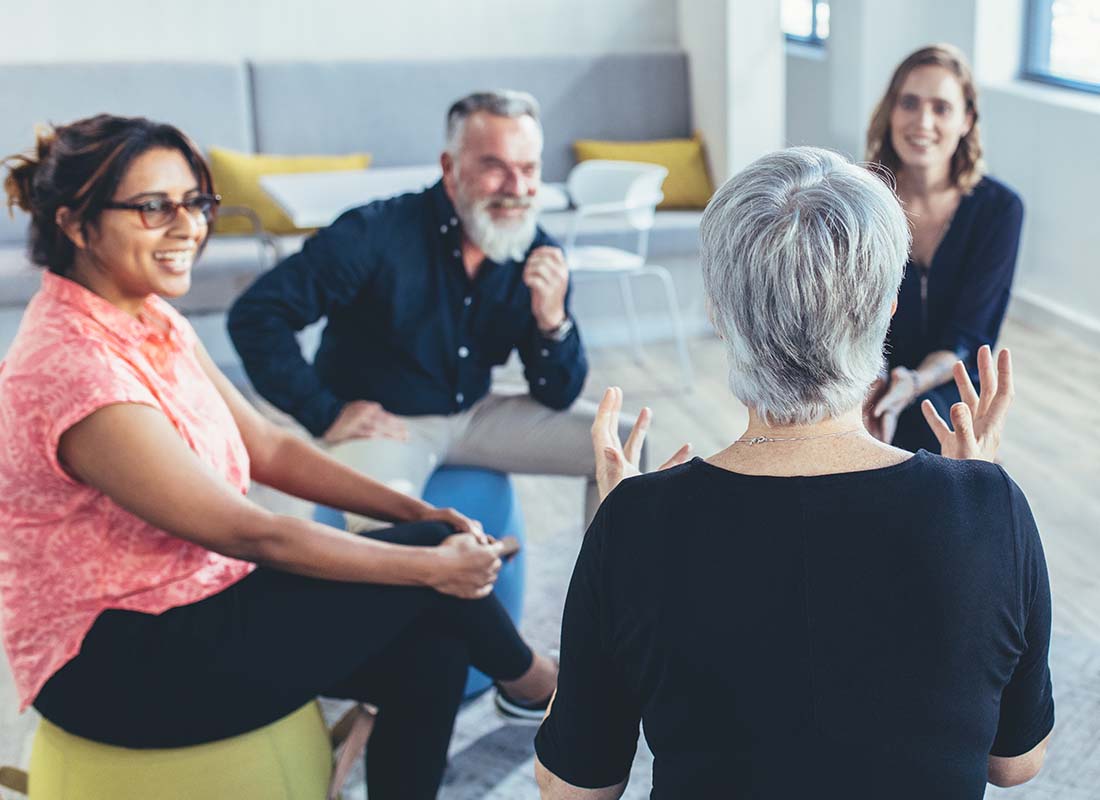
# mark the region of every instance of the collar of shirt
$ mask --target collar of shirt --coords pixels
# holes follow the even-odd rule
[[[437,219],[440,223],[440,235],[447,235],[456,229],[461,235],[461,224],[454,206],[447,193],[442,179],[428,190]]]
[[[439,235],[445,239],[444,252],[455,250],[452,254],[459,258],[461,264],[462,223],[441,179],[427,190],[438,225]],[[508,259],[500,265],[518,265],[522,267],[532,249],[546,243],[541,228],[536,228],[535,236],[528,247],[523,261]],[[499,263],[483,255],[483,265]],[[449,243],[456,243],[453,248]]]
[[[47,270],[43,273],[42,292],[54,300],[72,308],[78,313],[91,319],[111,335],[126,344],[139,347],[151,340],[179,344],[180,336],[171,318],[158,307],[156,296],[150,295],[145,301],[140,315],[136,318],[74,281]]]

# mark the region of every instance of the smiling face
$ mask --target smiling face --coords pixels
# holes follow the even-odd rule
[[[138,211],[125,209],[105,209],[84,235],[70,223],[63,226],[77,247],[72,277],[113,304],[136,316],[149,294],[172,298],[185,294],[190,289],[192,264],[208,232],[207,220],[200,214],[179,209],[170,223],[160,228],[146,228]],[[167,199],[178,203],[201,192],[199,181],[184,156],[178,150],[156,147],[137,156],[125,172],[111,200],[118,203],[139,203],[156,199]]]
[[[443,154],[444,185],[463,224],[465,235],[491,259],[500,262],[510,257],[519,260],[534,238],[537,212],[536,199],[541,183],[542,134],[538,124],[531,116],[505,117],[478,110],[465,120],[458,152]]]
[[[961,139],[968,133],[973,125],[973,115],[968,109],[960,82],[952,72],[938,65],[925,65],[912,69],[903,82],[890,115],[890,141],[904,168],[934,171],[949,171],[951,162]]]

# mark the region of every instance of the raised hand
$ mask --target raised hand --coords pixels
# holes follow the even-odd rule
[[[347,403],[322,438],[328,444],[334,444],[355,438],[386,438],[404,441],[408,439],[407,427],[401,418],[389,413],[379,403],[363,400],[355,400]]]
[[[941,418],[930,401],[925,400],[921,407],[925,418],[940,443],[942,455],[950,458],[994,461],[1014,394],[1014,390],[1010,352],[1004,348],[998,354],[995,367],[990,347],[986,345],[979,349],[977,356],[981,394],[976,391],[962,361],[954,365],[953,375],[962,399],[950,408],[951,427]]]
[[[562,252],[558,247],[542,246],[533,250],[529,256],[523,271],[523,281],[530,291],[532,313],[540,330],[550,331],[558,327],[565,319],[565,297],[568,284],[568,265]]]
[[[610,386],[606,391],[599,405],[591,431],[596,461],[596,478],[601,501],[625,478],[640,474],[639,461],[645,437],[652,419],[652,412],[648,407],[642,408],[624,446],[621,442],[619,432],[619,416],[622,405],[622,389]],[[687,443],[679,448],[676,453],[658,468],[662,470],[683,463],[691,456],[691,445]]]

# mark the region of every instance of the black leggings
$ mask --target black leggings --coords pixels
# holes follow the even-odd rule
[[[446,754],[469,663],[498,680],[516,679],[529,669],[534,656],[495,597],[463,601],[428,589],[325,581],[260,567],[238,583],[209,598],[156,615],[117,610],[102,612],[83,640],[81,651],[46,683],[33,704],[42,715],[66,731],[100,742],[136,748],[178,747],[225,738],[269,724],[320,695],[371,702],[381,709],[369,746],[368,786],[371,799],[435,797],[446,763]],[[368,533],[372,538],[412,545],[434,545],[453,532],[440,523],[414,523]]]

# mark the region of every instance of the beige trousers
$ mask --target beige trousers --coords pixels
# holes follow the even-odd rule
[[[509,473],[575,476],[586,478],[584,520],[586,529],[600,503],[594,477],[595,463],[590,432],[597,406],[589,401],[577,400],[569,410],[555,411],[538,403],[521,390],[510,392],[504,389],[492,392],[465,411],[452,415],[402,417],[408,429],[408,441],[377,438],[352,440],[329,447],[329,453],[338,460],[404,494],[420,497],[433,470],[444,464],[484,467]],[[346,515],[348,531],[358,532],[379,527],[383,523],[350,513]],[[633,418],[620,421],[621,436],[624,442],[634,422]]]

